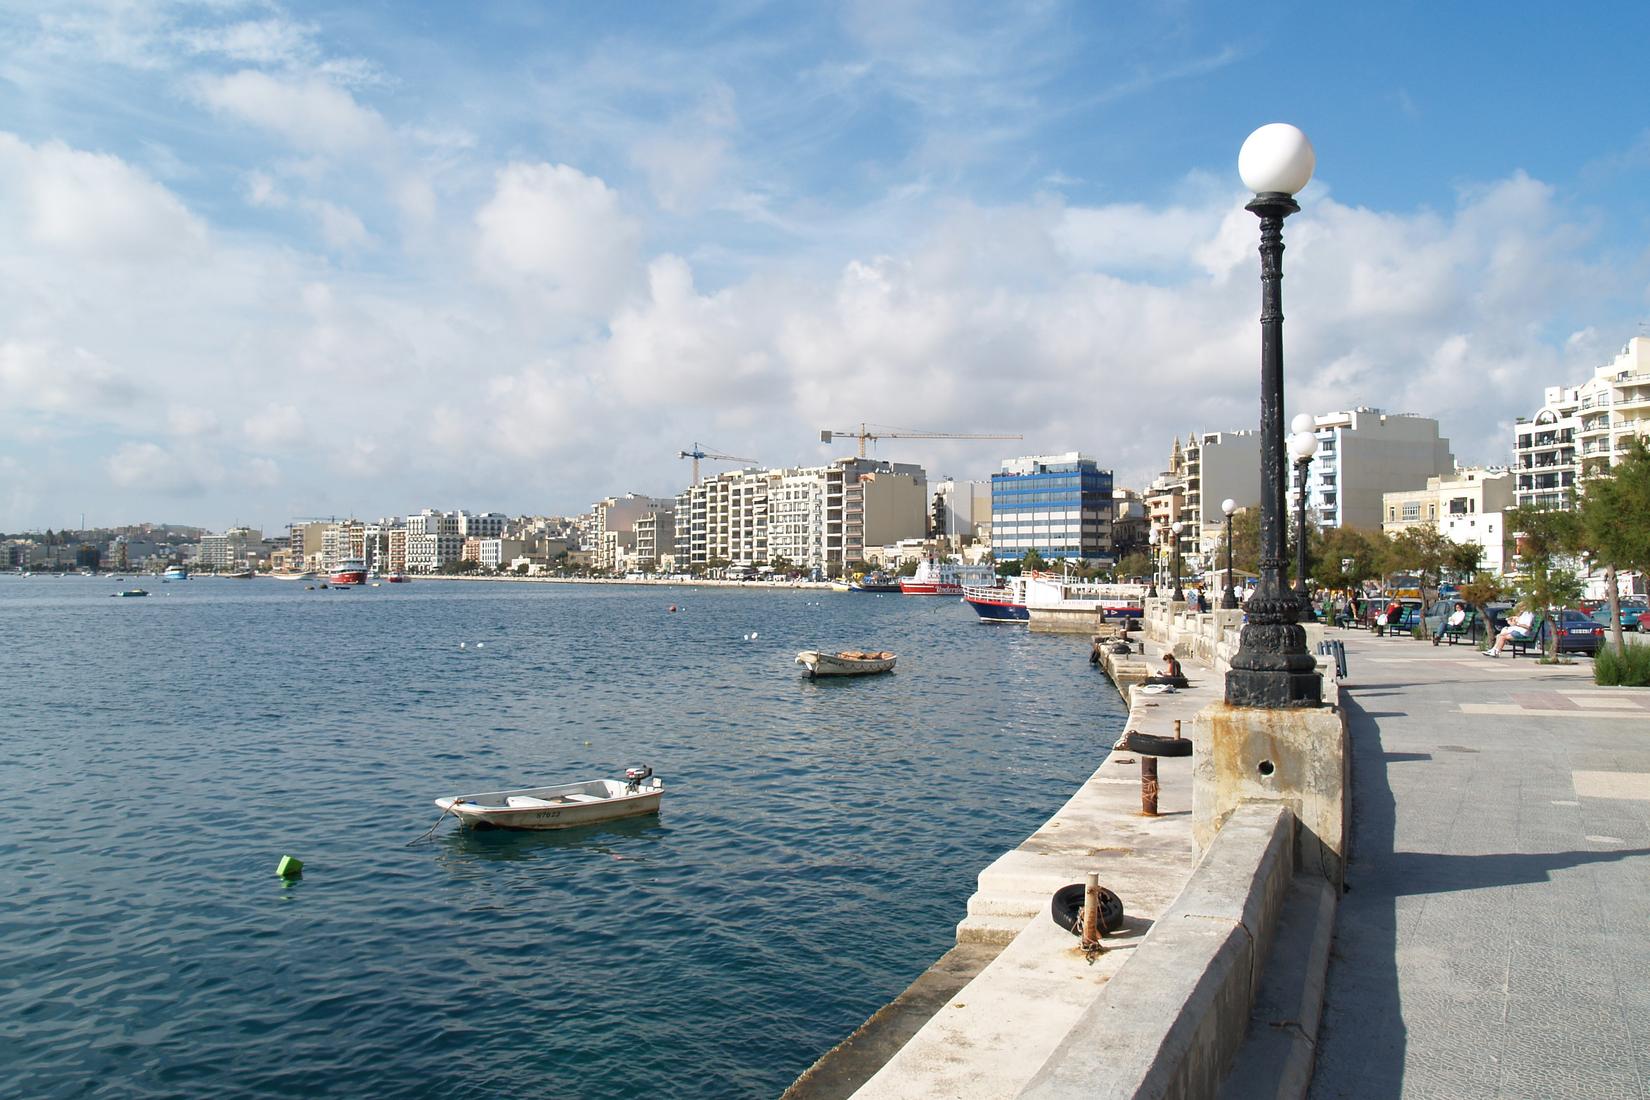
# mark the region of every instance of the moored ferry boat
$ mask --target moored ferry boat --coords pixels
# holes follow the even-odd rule
[[[328,578],[328,583],[336,585],[365,585],[367,578],[367,567],[363,560],[356,558],[352,558],[343,560],[332,572]]]
[[[189,575],[186,569],[180,565],[171,565],[163,573],[163,581],[180,581],[187,580]]]
[[[1141,618],[1144,612],[1145,588],[1139,585],[1074,580],[1058,574],[1037,572],[1027,578],[1025,595],[1028,611],[1097,611],[1106,619]]]
[[[1026,577],[1013,576],[1000,579],[996,585],[963,585],[962,598],[978,614],[980,621],[996,623],[1024,623],[1029,621],[1030,615],[1026,602]]]
[[[899,579],[899,590],[905,595],[925,595],[962,596],[964,585],[989,585],[995,580],[995,572],[990,565],[966,565],[954,562],[939,561],[931,558],[920,563],[913,577]]]

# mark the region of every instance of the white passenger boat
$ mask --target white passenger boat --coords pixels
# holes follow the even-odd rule
[[[601,779],[542,787],[481,793],[435,799],[435,804],[470,827],[546,830],[567,828],[627,817],[658,813],[664,789],[662,780],[653,777],[651,767],[627,768],[624,780]]]
[[[883,651],[844,651],[832,654],[818,651],[803,651],[797,655],[795,663],[805,666],[811,679],[820,676],[844,676],[861,675],[891,671],[897,659],[895,653]]]

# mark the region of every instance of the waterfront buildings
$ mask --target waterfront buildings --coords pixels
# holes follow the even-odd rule
[[[1431,477],[1424,488],[1383,494],[1383,532],[1391,537],[1410,527],[1430,524],[1456,543],[1476,545],[1482,549],[1481,568],[1500,573],[1505,569],[1503,512],[1514,505],[1513,472],[1502,467],[1472,467],[1458,469],[1447,477]]]
[[[268,560],[269,548],[263,545],[262,531],[246,527],[234,527],[221,534],[206,534],[201,537],[198,564],[208,569],[224,571],[255,567],[258,562]]]
[[[1360,407],[1314,417],[1320,450],[1311,465],[1308,483],[1308,519],[1319,528],[1348,527],[1372,530],[1382,527],[1384,493],[1424,488],[1429,478],[1450,476],[1456,467],[1448,439],[1440,436],[1438,420],[1411,414],[1390,414],[1376,408]],[[1298,475],[1292,471],[1290,479],[1294,491],[1299,492]]]
[[[1155,479],[1145,495],[1148,527],[1156,532],[1161,564],[1168,565],[1173,554],[1172,523],[1181,522],[1180,546],[1184,569],[1200,573],[1223,540],[1224,513],[1220,507],[1225,499],[1234,499],[1240,507],[1257,506],[1260,495],[1259,432],[1248,430],[1189,434],[1184,445],[1175,438],[1168,468]]]
[[[1517,419],[1514,428],[1515,504],[1546,509],[1570,507],[1570,495],[1585,477],[1615,465],[1631,437],[1650,438],[1650,337],[1633,337],[1612,362],[1597,367],[1592,377],[1576,386],[1546,387],[1541,408],[1531,417]]]
[[[1045,560],[1105,560],[1112,556],[1113,472],[1100,469],[1093,458],[1074,451],[1065,454],[1022,457],[1003,461],[1000,472],[991,476],[991,536],[994,555],[998,561],[1017,561],[1033,550]]]
[[[759,568],[780,560],[802,570],[842,573],[866,561],[866,548],[926,535],[927,484],[923,467],[863,458],[843,458],[825,466],[731,471],[706,479],[677,495],[675,506],[677,568],[713,568],[725,565]]]

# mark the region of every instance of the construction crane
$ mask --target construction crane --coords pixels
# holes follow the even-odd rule
[[[859,431],[843,431],[821,430],[821,441],[827,443],[840,438],[857,438],[859,457],[866,457],[866,441],[888,438],[923,439],[1000,440],[1023,440],[1022,434],[1001,434],[934,432],[898,429],[870,431],[867,425],[862,423]]]
[[[692,450],[679,451],[678,458],[692,458],[692,485],[696,486],[700,479],[699,463],[701,459],[709,459],[735,462],[751,465],[757,464],[757,460],[744,458],[702,449],[696,441]]]

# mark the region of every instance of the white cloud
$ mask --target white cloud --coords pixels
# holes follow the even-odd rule
[[[243,70],[232,75],[202,78],[197,85],[202,100],[213,110],[270,131],[300,151],[337,157],[377,151],[389,144],[389,129],[379,113],[360,104],[346,91],[319,77],[282,78],[254,70]]]
[[[620,301],[637,275],[640,227],[622,208],[618,195],[601,180],[565,165],[513,164],[498,173],[494,195],[476,214],[475,262],[480,273],[493,282],[544,299],[552,308],[581,313],[599,313]]]
[[[261,448],[271,448],[282,444],[290,446],[302,442],[305,432],[304,418],[296,406],[289,403],[267,405],[259,412],[247,418],[242,425],[243,432],[252,443]]]
[[[107,460],[105,466],[108,477],[118,487],[169,496],[198,496],[205,488],[194,463],[152,442],[125,443]]]
[[[290,65],[313,58],[317,51],[314,40],[317,29],[314,25],[296,23],[280,17],[219,26],[188,28],[178,32],[178,38],[187,49],[196,53],[220,55],[233,61],[266,65]]]

